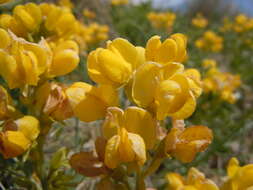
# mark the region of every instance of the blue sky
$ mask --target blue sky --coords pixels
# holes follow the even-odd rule
[[[231,1],[231,3],[232,3],[242,11],[253,16],[253,0],[228,0],[226,1]],[[163,7],[167,7],[178,8],[184,4],[185,3],[190,1],[192,0],[153,0],[155,6]]]

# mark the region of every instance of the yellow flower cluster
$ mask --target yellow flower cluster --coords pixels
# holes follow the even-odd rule
[[[239,33],[248,31],[253,29],[253,18],[247,17],[247,16],[243,14],[240,14],[235,17],[234,22],[232,28],[234,31]]]
[[[167,182],[168,180],[168,185],[167,189],[170,190],[225,190],[249,190],[253,188],[253,164],[246,165],[241,167],[239,164],[238,160],[235,158],[231,158],[228,165],[227,169],[227,173],[228,175],[225,180],[224,184],[219,187],[212,181],[206,178],[204,174],[200,172],[195,168],[191,168],[188,173],[186,179],[185,179],[180,175],[177,173],[168,173],[166,176]]]
[[[79,58],[78,54],[79,52],[77,44],[73,41],[64,41],[56,43],[51,42],[51,48],[44,39],[38,43],[34,43],[28,42],[21,38],[16,37],[13,33],[5,31],[4,29],[0,29],[0,38],[4,43],[1,44],[0,51],[1,60],[0,63],[0,74],[6,81],[11,89],[16,88],[23,88],[27,86],[37,86],[40,80],[44,78],[52,78],[56,76],[64,75],[72,71],[77,66],[79,62]]]
[[[129,3],[129,0],[111,0],[111,5],[115,6],[126,5]]]
[[[89,19],[93,19],[96,18],[96,13],[88,9],[84,9],[82,13],[83,13],[83,16]]]
[[[193,21],[191,21],[193,26],[200,28],[204,28],[208,25],[208,21],[203,15],[199,13],[196,17],[191,20]]]
[[[149,39],[145,48],[132,45],[131,43],[124,39],[118,38],[112,41],[108,41],[106,48],[97,48],[88,55],[87,67],[90,78],[98,84],[96,87],[85,83],[76,83],[69,87],[66,91],[75,114],[80,120],[87,122],[94,121],[105,117],[102,127],[102,134],[104,135],[96,140],[104,145],[96,146],[97,156],[92,157],[94,166],[88,167],[84,165],[93,153],[91,152],[83,152],[75,154],[71,157],[70,163],[75,170],[84,175],[92,177],[102,174],[109,175],[111,171],[125,164],[126,164],[129,170],[133,169],[135,171],[143,166],[150,157],[147,150],[157,151],[158,156],[154,159],[161,160],[167,157],[174,157],[183,162],[191,162],[195,157],[197,153],[205,150],[211,142],[213,138],[212,131],[204,126],[193,126],[185,128],[183,120],[191,116],[196,107],[196,100],[202,92],[200,74],[196,69],[184,69],[182,62],[187,58],[186,43],[186,37],[182,34],[173,34],[162,42],[159,36],[155,36]],[[158,131],[160,127],[158,122],[167,118],[165,117],[171,117],[173,121],[173,128],[164,134],[163,138],[159,139]],[[118,89],[124,88],[126,95],[131,102],[137,106],[128,106],[125,110],[119,109],[118,96]],[[150,169],[143,173],[150,173],[156,167],[150,165]],[[99,162],[99,167],[95,167]]]
[[[0,119],[3,123],[0,133],[0,152],[4,157],[6,159],[18,156],[23,153],[29,149],[33,142],[38,136],[40,132],[39,121],[35,117],[29,116],[22,116],[21,114],[17,113],[13,105],[11,98],[6,90],[0,85]]]
[[[148,19],[153,27],[159,29],[171,30],[174,24],[176,18],[176,14],[172,12],[166,12],[162,13],[150,12],[147,16]]]
[[[242,13],[240,14],[238,14],[233,20],[227,19],[229,18],[224,18],[223,23],[224,21],[224,24],[222,28],[221,27],[221,31],[225,32],[230,31],[234,31],[238,33],[243,33],[249,31],[251,31],[253,28],[253,18],[249,17],[246,15]]]
[[[212,92],[219,95],[221,99],[230,103],[233,104],[237,99],[235,91],[241,84],[240,76],[238,75],[234,75],[230,73],[221,71],[217,68],[215,60],[207,59],[203,61],[203,66],[208,69],[207,70],[206,75],[203,80],[203,89],[205,93],[209,93]]]
[[[85,50],[88,44],[97,43],[104,40],[108,38],[108,27],[94,23],[95,24],[86,25],[77,20],[71,11],[69,4],[66,9],[66,7],[57,6],[53,4],[43,3],[39,5],[33,3],[29,3],[24,5],[19,5],[14,8],[12,15],[6,14],[0,15],[0,27],[6,30],[10,30],[16,35],[24,38],[32,42],[36,42],[41,40],[42,35],[47,41],[54,42],[65,40],[75,40],[79,43],[81,50]],[[61,1],[61,4],[69,2]]]
[[[196,40],[195,43],[196,47],[200,49],[202,49],[206,51],[219,52],[223,49],[223,38],[215,33],[216,32],[210,31],[206,31],[203,35],[203,36]]]

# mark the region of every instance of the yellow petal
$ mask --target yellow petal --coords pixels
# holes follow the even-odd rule
[[[160,48],[161,44],[162,44],[160,40],[160,36],[153,36],[153,37],[149,39],[146,45],[146,54],[145,52],[146,60],[149,61],[155,61],[156,54],[158,49]]]
[[[128,133],[128,137],[132,144],[132,148],[135,154],[135,161],[137,161],[137,162],[140,166],[144,165],[144,164],[146,161],[146,148],[145,143],[141,136],[140,136],[137,134],[132,133]]]
[[[156,121],[149,112],[141,108],[135,107],[128,107],[125,111],[125,125],[124,125],[127,131],[133,133],[140,135],[143,139],[147,148],[148,149],[152,149],[155,144],[157,140],[157,136],[156,134],[157,128]]]
[[[30,141],[26,138],[22,132],[16,131],[7,131],[3,133],[2,131],[0,134],[0,142],[1,146],[0,151],[3,155],[5,159],[6,159],[18,156],[23,153],[28,149],[30,145]]]
[[[196,100],[194,96],[194,94],[193,96],[191,92],[190,95],[187,99],[185,103],[179,110],[172,114],[170,114],[171,117],[178,120],[181,119],[185,119],[191,116],[195,110],[196,108]]]
[[[102,72],[109,78],[114,82],[121,84],[124,83],[128,81],[131,74],[132,69],[130,63],[126,62],[121,56],[118,56],[111,51],[106,49],[102,49],[98,54],[98,62],[100,63],[101,71]]]
[[[227,167],[227,173],[229,177],[233,177],[236,173],[240,167],[239,165],[239,161],[235,158],[231,158]]]
[[[176,190],[183,187],[184,185],[184,181],[183,177],[176,173],[170,173],[166,175],[166,179],[168,180],[169,184],[169,188],[173,190]]]
[[[109,84],[116,85],[116,83],[110,80],[110,78],[105,75],[101,70],[100,64],[97,59],[97,55],[100,50],[101,52],[101,48],[99,48],[96,50],[91,52],[88,56],[87,65],[88,73],[91,79],[96,82],[100,84]]]
[[[9,46],[11,42],[11,38],[10,38],[8,33],[3,29],[0,29],[0,37],[1,41],[0,48],[3,49]]]
[[[53,57],[52,64],[50,68],[49,69],[49,73],[54,76],[60,76],[65,75],[73,71],[77,66],[79,62],[79,57],[78,53],[70,49],[66,49],[56,53]]]
[[[146,107],[150,105],[154,100],[155,90],[159,81],[158,82],[159,78],[157,77],[159,74],[159,69],[160,71],[159,65],[158,65],[154,63],[147,63],[138,68],[133,78],[133,82],[132,93],[133,98],[136,104],[142,107]]]
[[[74,112],[75,116],[76,116],[81,120],[85,122],[89,122],[97,120],[104,118],[104,117],[106,113],[106,104],[97,98],[93,96],[88,94],[89,95],[86,95],[84,99],[75,107]]]
[[[124,120],[123,115],[124,115],[124,111],[117,107],[109,107],[107,110],[107,112],[105,120],[102,127],[103,131],[103,136],[107,139],[109,139],[118,133],[118,131],[123,124]]]
[[[108,140],[105,151],[105,163],[107,167],[112,169],[116,168],[119,164],[120,163],[118,149],[120,142],[120,136],[118,135],[116,135],[114,136]]]
[[[118,55],[122,56],[127,62],[131,64],[132,68],[135,68],[137,57],[137,51],[135,47],[131,43],[126,40],[121,38],[118,38],[114,40],[113,41],[108,43],[108,49],[112,51]]]
[[[39,126],[39,121],[35,118],[31,116],[25,116],[15,121],[18,127],[18,130],[22,132],[25,136],[28,139],[32,141],[36,139],[38,136],[40,131]]]
[[[166,39],[162,44],[156,53],[156,55],[155,60],[160,63],[165,63],[175,60],[177,53],[178,49],[177,45],[175,41],[171,39]]]

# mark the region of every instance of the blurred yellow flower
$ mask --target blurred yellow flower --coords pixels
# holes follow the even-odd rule
[[[212,131],[207,127],[205,126],[191,126],[186,128],[182,127],[177,127],[177,126],[172,128],[170,132],[167,134],[165,142],[165,152],[168,154],[185,163],[192,162],[198,152],[202,152],[206,150],[209,144],[211,144],[213,137]]]
[[[180,175],[176,173],[168,173],[166,176],[167,182],[168,180],[168,185],[167,189],[170,190],[219,190],[219,189],[216,184],[212,181],[204,177],[206,176],[195,168],[191,168],[188,173],[186,179],[185,179]]]
[[[138,60],[139,62],[139,54],[138,49],[126,40],[121,38],[118,38],[114,40],[107,43],[107,49],[99,48],[89,54],[87,64],[88,69],[88,73],[92,80],[100,84],[105,84],[112,85],[116,87],[120,87],[122,85],[126,84],[129,80],[135,68],[139,65]]]
[[[219,95],[221,99],[228,102],[232,104],[235,103],[235,102],[237,98],[235,94],[236,89],[241,85],[240,75],[234,75],[228,72],[223,72],[218,69],[216,65],[217,65],[215,60],[208,59],[204,59],[202,64],[207,70],[206,75],[203,79],[203,89],[205,93],[209,93],[212,92]]]
[[[25,116],[21,118],[16,120],[10,120],[6,121],[3,125],[3,130],[0,134],[0,151],[3,155],[5,159],[6,159],[18,156],[24,153],[29,148],[32,143],[38,136],[40,131],[39,127],[39,123],[37,119],[31,116]]]
[[[172,35],[163,42],[162,43],[159,36],[154,36],[149,39],[146,45],[146,61],[150,61],[165,64],[169,62],[177,62],[181,63],[186,60],[187,56],[186,46],[187,44],[187,39],[185,35],[178,33]]]
[[[116,6],[125,5],[129,3],[129,0],[111,0],[111,4],[114,6]]]
[[[202,37],[201,37],[195,41],[195,45],[200,49],[202,49],[206,51],[218,52],[222,50],[223,48],[223,39],[222,37],[217,35],[215,32],[209,30],[205,32]]]
[[[170,31],[171,31],[174,24],[176,18],[176,14],[172,12],[165,12],[161,13],[151,12],[147,15],[147,17],[153,27],[159,29],[164,29]]]
[[[97,87],[91,85],[86,83],[81,82],[77,82],[68,87],[66,91],[66,94],[73,110],[74,111],[74,115],[78,117],[81,121],[89,122],[97,120],[104,118],[106,113],[106,109],[111,106],[118,106],[118,94],[117,90],[110,86],[106,85],[101,85]]]
[[[227,168],[227,172],[228,176],[225,182],[221,188],[221,190],[251,190],[253,187],[253,164],[249,164],[244,166],[240,166],[239,163],[239,161],[235,158],[231,158],[231,160],[230,160]]]
[[[199,28],[204,28],[208,25],[208,21],[203,15],[199,13],[196,17],[192,19],[192,25]]]
[[[200,75],[198,71],[194,69],[184,71],[184,67],[181,63],[172,62],[162,65],[152,62],[148,62],[139,67],[139,68],[134,75],[131,90],[132,90],[131,95],[133,100],[137,105],[141,107],[146,108],[156,115],[158,120],[163,120],[167,115],[175,119],[184,119],[189,117],[195,111],[196,103],[196,98],[199,97],[202,91],[201,86]]]
[[[92,19],[96,18],[96,13],[88,9],[84,9],[82,13],[83,13],[83,16],[87,18]]]

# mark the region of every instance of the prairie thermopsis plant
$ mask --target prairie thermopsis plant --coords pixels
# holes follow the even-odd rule
[[[137,173],[136,184],[136,189],[145,189],[145,178],[156,171],[156,170],[165,158],[174,157],[183,162],[191,162],[195,157],[197,153],[205,150],[211,142],[213,137],[212,132],[209,128],[201,125],[195,126],[185,127],[184,120],[191,116],[196,107],[196,101],[202,92],[200,74],[196,69],[185,69],[182,63],[187,57],[186,47],[187,39],[183,34],[175,34],[161,42],[159,35],[152,37],[147,43],[146,47],[137,47],[133,45],[126,40],[119,38],[108,42],[106,48],[99,48],[91,52],[88,57],[87,67],[90,78],[97,83],[97,88],[84,83],[77,83],[72,86],[66,91],[72,102],[74,109],[74,114],[82,120],[87,122],[105,118],[102,127],[102,136],[97,138],[96,143],[96,151],[86,152],[81,152],[73,155],[70,160],[71,166],[78,172],[86,176],[93,177],[100,176],[99,188],[106,183],[110,189],[125,188],[130,188],[126,180],[130,177],[132,173]],[[123,109],[119,108],[117,91],[123,88],[132,106]],[[164,127],[169,116],[172,120],[172,127],[168,130]],[[162,134],[157,134],[162,127],[165,132]]]

